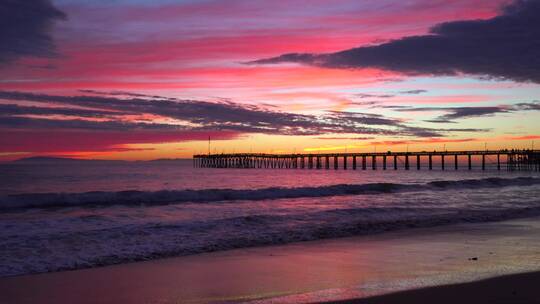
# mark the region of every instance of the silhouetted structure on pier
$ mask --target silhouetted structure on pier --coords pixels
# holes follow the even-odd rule
[[[417,171],[426,166],[431,171],[436,164],[443,170],[448,169],[458,170],[462,164],[470,171],[473,167],[473,157],[481,158],[478,162],[482,170],[486,170],[486,159],[496,166],[498,170],[504,169],[512,171],[517,170],[540,171],[540,150],[481,150],[473,151],[395,152],[367,153],[333,153],[311,154],[276,154],[254,153],[212,154],[193,155],[193,163],[195,167],[206,168],[276,168],[299,169],[328,169],[332,167],[337,170],[341,167],[346,170],[350,165],[354,171],[359,167],[363,170],[367,169],[369,159],[371,169],[375,170],[379,168],[385,170],[389,168],[410,170],[413,160]],[[467,160],[459,162],[461,157]],[[449,169],[448,164],[453,167]]]

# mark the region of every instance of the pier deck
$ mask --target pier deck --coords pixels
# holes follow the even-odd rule
[[[369,166],[373,170],[381,169],[385,170],[390,169],[398,170],[398,168],[409,170],[413,167],[418,170],[425,168],[432,171],[435,166],[439,166],[441,170],[465,168],[471,170],[476,167],[486,170],[486,163],[496,165],[497,170],[505,169],[511,171],[517,170],[540,171],[540,150],[507,150],[500,150],[447,151],[396,152],[352,153],[305,153],[283,154],[249,153],[217,154],[201,154],[193,156],[193,166],[200,168],[259,168],[308,169],[358,169],[367,170]]]

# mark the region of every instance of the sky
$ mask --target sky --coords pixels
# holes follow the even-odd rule
[[[0,5],[0,161],[36,156],[57,156],[82,158],[140,160],[188,157],[198,153],[262,152],[269,153],[348,152],[494,149],[511,148],[531,148],[540,137],[540,20],[540,0],[381,0],[377,1],[339,0],[244,1],[102,0],[3,0]]]

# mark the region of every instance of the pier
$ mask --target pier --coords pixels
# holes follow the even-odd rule
[[[514,149],[510,150],[499,150],[455,151],[389,152],[369,153],[315,153],[274,154],[260,153],[202,154],[193,155],[193,166],[199,168],[240,168],[279,169],[330,169],[375,170],[379,169],[386,170],[391,169],[396,170],[400,169],[409,170],[414,169],[419,170],[423,169],[432,170],[437,167],[441,170],[456,170],[460,169],[471,170],[478,168],[484,171],[489,164],[498,170],[518,171],[540,171],[540,150],[530,150],[526,149],[518,150]]]

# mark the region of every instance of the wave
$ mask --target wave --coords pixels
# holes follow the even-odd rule
[[[540,185],[540,178],[528,177],[518,177],[516,178],[490,178],[434,181],[422,184],[377,183],[357,184],[342,184],[313,187],[303,187],[287,188],[275,187],[249,190],[237,189],[168,190],[152,191],[124,191],[110,192],[98,191],[79,193],[40,193],[18,194],[0,197],[0,210],[6,211],[11,209],[32,208],[45,208],[100,205],[126,205],[130,206],[171,204],[192,202],[197,203],[237,200],[267,200],[272,199],[322,197],[349,195],[362,195],[420,191],[441,191],[453,189],[469,189],[492,188]]]
[[[96,229],[71,229],[60,233],[43,229],[30,234],[17,233],[17,237],[6,238],[3,245],[5,250],[0,261],[0,277],[26,274],[78,269],[170,257],[234,249],[361,235],[366,235],[391,231],[440,226],[461,223],[481,223],[536,216],[540,216],[540,207],[536,201],[524,208],[493,209],[421,208],[380,207],[340,209],[301,214],[276,215],[264,214],[247,215],[228,218],[182,222],[157,222],[116,226],[107,226]],[[48,249],[37,251],[36,248]]]

